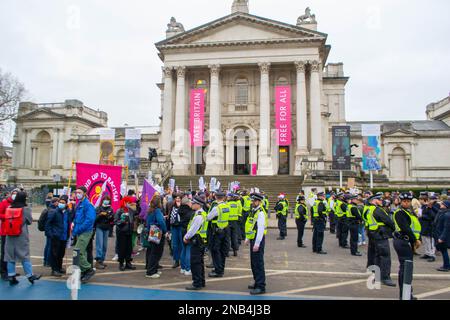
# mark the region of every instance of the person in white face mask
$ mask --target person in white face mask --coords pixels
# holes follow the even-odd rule
[[[0,270],[1,277],[3,280],[8,281],[7,268],[7,264],[4,260],[5,250],[6,237],[3,231],[3,229],[1,225],[3,223],[6,210],[12,203],[15,199],[17,194],[20,190],[18,189],[14,189],[9,196],[10,197],[5,198],[0,204],[0,225],[1,247]]]

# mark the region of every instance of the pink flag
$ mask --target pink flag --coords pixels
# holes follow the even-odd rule
[[[122,166],[117,166],[101,165],[81,163],[77,163],[76,166],[77,186],[85,186],[87,189],[87,195],[90,202],[95,205],[101,201],[102,197],[109,195],[111,199],[111,204],[113,209],[116,210],[120,207],[120,191],[122,171]]]
[[[203,139],[204,127],[204,114],[205,94],[204,89],[192,89],[190,93],[190,136],[191,146],[198,147],[202,147],[204,143]]]
[[[291,146],[291,90],[290,86],[276,86],[275,105],[276,119],[277,141],[277,146]]]

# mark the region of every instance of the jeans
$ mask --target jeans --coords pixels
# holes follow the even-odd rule
[[[182,231],[180,226],[176,227],[172,226],[171,228],[172,238],[171,243],[172,241],[173,259],[175,261],[179,261],[181,257],[181,253],[183,245],[182,236]]]
[[[190,257],[191,245],[189,244],[183,244],[182,250],[181,253],[181,269],[188,271],[192,270],[191,269]]]
[[[108,241],[109,229],[104,230],[100,228],[96,228],[96,256],[95,260],[99,261],[100,262],[104,262],[105,260],[108,245]]]
[[[359,224],[359,242],[364,242],[366,241],[365,234],[365,227],[362,223],[360,226]]]
[[[46,242],[44,250],[44,265],[48,265],[50,263],[51,247],[51,238],[47,237],[46,238]]]
[[[449,257],[447,245],[445,243],[441,244],[439,242],[436,246],[437,249],[442,253],[443,261],[443,268],[450,269],[450,259]]]
[[[32,269],[32,265],[30,260],[26,259],[22,261],[22,265],[24,269],[25,274],[27,278],[31,277],[33,274]],[[14,262],[7,262],[8,277],[9,276],[15,276],[16,274],[16,263]]]

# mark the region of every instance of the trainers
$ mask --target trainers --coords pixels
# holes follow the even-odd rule
[[[147,273],[145,277],[148,278],[150,278],[155,279],[160,278],[160,274],[156,273],[152,275],[147,275]]]
[[[112,261],[118,261],[118,255],[116,254],[112,259]]]
[[[158,271],[157,274],[160,275],[163,273],[160,271]]]
[[[184,274],[186,271],[183,269],[181,269],[180,272],[182,274]]]
[[[34,284],[34,281],[36,281],[40,279],[41,277],[41,275],[33,275],[27,278],[30,283],[33,284]]]
[[[191,276],[192,275],[191,271],[185,271],[184,275],[187,276]]]

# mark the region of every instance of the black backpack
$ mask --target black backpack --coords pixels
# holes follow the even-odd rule
[[[43,210],[39,218],[38,223],[38,230],[42,232],[46,231],[45,230],[45,225],[47,220],[48,214],[48,210],[47,208]]]

